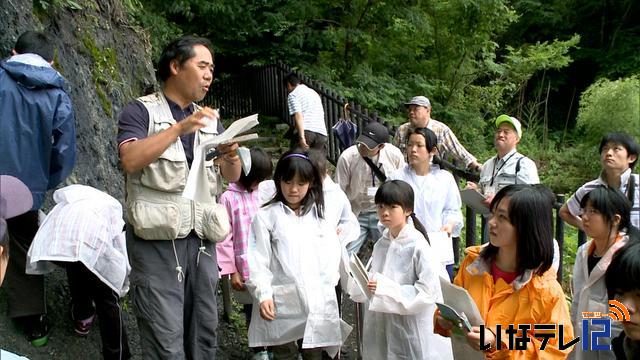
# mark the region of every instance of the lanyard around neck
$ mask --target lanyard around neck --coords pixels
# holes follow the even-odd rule
[[[496,157],[496,160],[493,165],[492,177],[491,178],[490,186],[493,186],[496,175],[499,174],[502,169],[507,163],[517,152],[513,152],[510,156],[506,158],[499,168],[496,171],[496,167],[497,163],[501,160]]]

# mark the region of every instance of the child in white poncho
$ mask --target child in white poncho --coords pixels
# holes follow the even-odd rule
[[[385,183],[379,188],[375,196],[378,216],[385,229],[382,238],[375,244],[372,255],[369,288],[372,295],[365,306],[363,344],[363,359],[453,359],[451,341],[433,332],[433,318],[436,306],[434,302],[443,302],[439,276],[448,279],[444,266],[436,259],[426,238],[426,232],[413,213],[413,204],[414,194],[410,185],[400,180],[394,180]]]

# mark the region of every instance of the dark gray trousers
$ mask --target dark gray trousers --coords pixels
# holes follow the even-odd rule
[[[176,270],[176,256],[171,241],[163,240],[144,240],[134,236],[133,247],[130,257],[132,269],[130,278],[132,303],[136,312],[141,341],[143,357],[147,359],[215,359],[217,347],[216,335],[218,322],[216,296],[218,269],[214,243],[206,240],[202,241],[193,232],[186,238],[175,240],[175,252],[185,277],[180,282]],[[202,243],[205,252],[198,250]]]
[[[25,273],[27,253],[35,235],[38,229],[38,216],[37,211],[29,211],[29,212],[7,220],[7,230],[10,242],[9,259],[6,276],[3,287],[7,294],[8,304],[8,316],[11,318],[33,315],[37,315],[46,313],[46,301],[43,275],[28,275]]]

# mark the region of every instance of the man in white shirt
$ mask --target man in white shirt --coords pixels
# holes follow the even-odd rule
[[[602,139],[599,147],[600,159],[602,167],[602,174],[596,179],[588,182],[581,186],[561,208],[559,214],[566,223],[583,230],[583,225],[580,217],[581,213],[580,202],[584,195],[600,185],[610,186],[620,190],[629,200],[632,205],[631,210],[631,224],[637,228],[640,227],[640,175],[631,173],[637,161],[640,148],[635,139],[629,135],[624,133],[615,132],[606,134]]]
[[[381,174],[389,174],[405,166],[405,161],[401,151],[396,147],[388,143],[389,133],[385,126],[376,122],[371,122],[364,127],[361,135],[356,140],[356,144],[346,149],[339,158],[336,167],[336,181],[347,195],[353,211],[357,215],[360,226],[360,235],[357,240],[348,244],[347,249],[349,253],[357,253],[368,238],[379,239],[381,235],[377,226],[378,220],[374,201],[374,197],[378,187],[383,181],[380,176],[376,176],[376,171],[365,161],[365,157],[370,159],[373,166],[377,167]]]
[[[290,139],[290,145],[291,149],[299,146],[304,149],[312,148],[322,150],[326,152],[327,134],[324,112],[321,99],[317,92],[301,83],[296,74],[290,73],[284,79],[286,87],[289,92],[288,99],[289,114],[294,116],[294,123],[295,127]]]
[[[522,136],[522,127],[520,122],[517,118],[506,115],[500,115],[495,119],[496,132],[494,138],[494,144],[498,155],[491,158],[484,163],[480,175],[480,180],[478,184],[468,182],[466,187],[476,189],[486,197],[486,204],[489,205],[495,194],[502,188],[512,184],[536,184],[540,183],[536,164],[530,159],[517,151],[517,146]]]

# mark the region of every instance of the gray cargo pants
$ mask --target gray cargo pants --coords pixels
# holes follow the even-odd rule
[[[148,359],[215,359],[217,347],[216,331],[218,323],[216,297],[218,270],[214,243],[206,240],[202,241],[193,232],[185,238],[175,240],[175,255],[171,240],[144,240],[134,236],[133,247],[130,255],[132,270],[130,277],[132,288],[131,294],[133,307],[136,312],[143,358]],[[179,281],[176,269],[176,254],[184,276],[183,280]],[[200,248],[202,243],[204,252]]]

